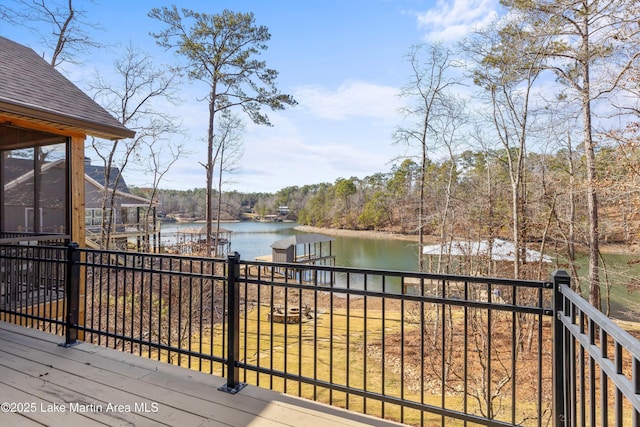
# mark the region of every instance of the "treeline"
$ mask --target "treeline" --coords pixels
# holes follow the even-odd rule
[[[457,238],[473,239],[510,238],[512,234],[512,184],[505,150],[466,151],[452,160],[428,161],[425,170],[423,225],[425,233],[442,237],[445,242]],[[362,178],[340,178],[336,182],[281,190],[278,194],[297,213],[298,223],[326,227],[388,231],[409,234],[418,234],[421,167],[414,161],[407,159],[387,173],[380,173]],[[523,185],[524,191],[519,202],[520,231],[524,241],[539,247],[543,243],[562,253],[575,245],[587,247],[588,225],[586,195],[584,189],[585,163],[583,154],[561,149],[552,154],[531,153],[526,155]],[[597,177],[600,194],[600,237],[603,242],[631,244],[639,237],[638,206],[640,202],[640,153],[635,146],[626,145],[600,149],[597,155],[599,167]]]
[[[240,219],[249,212],[262,216],[277,213],[279,206],[288,206],[292,215],[300,224],[344,229],[384,231],[407,234],[417,234],[421,167],[413,160],[407,159],[386,171],[363,177],[339,178],[333,183],[286,187],[275,193],[242,193],[235,191],[222,193],[222,210],[226,219]],[[506,150],[466,151],[452,160],[429,160],[424,175],[426,193],[423,214],[425,234],[440,235],[444,229],[445,241],[454,238],[480,239],[495,238],[509,239],[512,233],[511,190]],[[527,153],[521,209],[522,234],[526,242],[540,244],[543,240],[556,251],[564,251],[572,243],[586,247],[588,230],[584,188],[585,164],[582,153],[561,149],[552,154]],[[638,209],[640,202],[640,152],[636,146],[627,144],[598,150],[598,179],[601,197],[601,240],[609,243],[632,244],[637,240],[639,230]],[[189,190],[158,190],[158,206],[161,213],[204,217],[205,188]],[[132,192],[145,196],[143,189],[133,188]],[[568,236],[576,236],[571,243]]]
[[[206,202],[206,188],[197,188],[189,190],[158,189],[156,193],[158,212],[161,216],[183,215],[188,217],[205,218]],[[263,214],[268,213],[275,209],[271,200],[275,198],[274,194],[264,193],[242,193],[236,191],[224,192],[221,201],[221,219],[242,219],[244,214],[259,211]],[[146,188],[131,187],[130,191],[134,194],[144,197],[149,197],[151,190]],[[217,205],[213,209],[217,212]]]

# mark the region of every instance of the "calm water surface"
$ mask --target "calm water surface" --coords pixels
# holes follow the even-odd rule
[[[388,270],[417,271],[417,243],[392,239],[366,238],[335,236],[332,246],[333,253],[336,257],[336,265],[348,267],[390,269]],[[271,254],[271,244],[292,235],[306,233],[294,229],[299,224],[293,223],[230,222],[221,224],[222,228],[232,230],[231,239],[231,250],[239,253],[242,259],[253,260],[257,257]],[[199,227],[204,224],[184,223],[164,223],[162,227],[162,239],[164,243],[175,243],[175,232],[180,229],[191,227]]]
[[[348,267],[406,271],[417,271],[418,244],[414,242],[392,239],[334,236],[331,249],[336,257],[336,265]],[[234,231],[231,235],[231,251],[237,251],[243,260],[253,260],[257,257],[271,254],[271,244],[288,236],[305,233],[294,229],[296,223],[222,222],[220,227]],[[639,291],[629,292],[630,285],[636,283],[640,277],[640,263],[634,261],[639,256],[609,254],[605,254],[604,258],[608,268],[608,277],[611,284],[611,314],[616,317],[632,320],[636,320],[640,309]],[[200,227],[204,224],[184,223],[164,223],[162,227],[162,239],[164,243],[175,243],[175,231],[187,227]],[[578,261],[581,265],[579,272],[580,276],[587,276],[587,258],[583,256]],[[399,284],[390,282],[390,291],[399,291]],[[378,290],[380,284],[375,282],[368,285],[370,289]],[[605,280],[603,275],[603,285]]]

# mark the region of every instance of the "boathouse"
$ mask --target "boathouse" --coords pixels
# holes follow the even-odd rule
[[[193,254],[205,252],[206,246],[207,227],[204,225],[199,227],[186,227],[175,232],[176,240],[175,247],[169,247],[167,252],[173,252],[183,254]],[[216,236],[216,229],[214,226],[212,230],[213,235],[212,238],[215,242],[211,244],[217,244],[218,248],[217,255],[223,256],[229,253],[231,242],[231,235],[232,231],[224,228],[218,228],[217,239]]]
[[[304,233],[290,236],[284,239],[276,241],[272,245],[272,262],[302,263],[318,265],[335,265],[335,257],[332,252],[332,246],[331,242],[336,239],[325,235],[314,233]]]
[[[462,240],[453,240],[443,244],[427,245],[422,248],[422,255],[427,258],[428,271],[435,272],[443,271],[449,273],[477,275],[494,275],[498,272],[506,275],[516,259],[516,246],[511,242],[500,239],[492,239],[491,241],[487,240],[472,241]],[[532,249],[523,249],[520,258],[526,263],[552,263],[552,258]]]

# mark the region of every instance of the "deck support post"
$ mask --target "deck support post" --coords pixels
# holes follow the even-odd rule
[[[239,348],[240,338],[239,317],[240,313],[239,304],[239,288],[240,266],[239,267],[240,255],[237,251],[228,256],[227,263],[227,365],[226,375],[227,379],[227,383],[218,389],[234,395],[247,385],[239,381],[239,369],[237,365],[239,358]]]
[[[566,360],[569,356],[565,340],[565,329],[561,319],[564,315],[563,298],[560,289],[562,285],[570,287],[570,276],[565,270],[556,270],[552,273],[553,287],[554,322],[553,333],[553,421],[553,425],[557,427],[569,425],[566,410],[566,400],[568,397],[565,392],[565,385],[568,380],[567,364]]]

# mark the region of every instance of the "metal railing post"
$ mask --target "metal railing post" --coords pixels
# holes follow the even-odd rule
[[[65,346],[70,346],[78,342],[78,323],[80,295],[80,253],[78,243],[73,242],[68,245],[65,278],[66,315],[65,322]]]
[[[559,288],[563,285],[570,286],[570,276],[565,270],[556,270],[552,273],[553,285],[554,324],[553,333],[553,426],[567,426],[566,399],[565,386],[569,380],[567,377],[567,372],[565,364],[565,357],[567,357],[564,339],[564,327],[560,317],[564,315],[563,298]]]
[[[239,264],[240,256],[238,252],[228,255],[227,268],[227,308],[228,312],[227,317],[227,383],[218,389],[234,395],[247,385],[239,381],[239,369],[237,365],[239,358],[240,330],[239,326],[240,322],[239,295],[239,285],[240,269]]]

